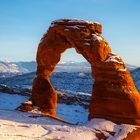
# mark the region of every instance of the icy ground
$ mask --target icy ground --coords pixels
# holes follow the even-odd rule
[[[112,122],[102,119],[94,119],[87,123],[83,125],[69,125],[53,120],[49,118],[41,117],[35,117],[35,114],[31,113],[24,113],[16,111],[10,111],[0,110],[0,139],[3,140],[99,140],[97,139],[100,135],[98,134],[106,135],[103,137],[108,137],[108,140],[119,140],[127,136],[127,133],[135,129],[133,126],[125,125],[117,125]],[[110,133],[113,132],[115,133]]]
[[[40,114],[32,113],[18,112],[20,111],[15,110],[22,102],[27,101],[29,97],[17,95],[12,94],[0,93],[0,140],[97,140],[102,138],[102,140],[120,140],[126,137],[129,132],[131,132],[136,129],[136,126],[129,125],[123,124],[121,125],[117,125],[113,122],[102,119],[94,119],[90,121],[87,121],[88,111],[79,105],[73,105],[59,104],[57,110],[57,115],[62,118],[73,123],[77,123],[80,125],[70,125],[60,122],[57,121],[53,119],[45,117],[40,117]]]
[[[56,110],[57,114],[58,117],[63,118],[63,119],[75,124],[81,124],[87,122],[88,116],[88,110],[79,105],[70,105],[62,104],[58,104],[58,106]],[[9,94],[0,92],[0,110],[14,110],[23,103],[23,102],[28,101],[29,97],[26,96],[22,96],[14,94]]]

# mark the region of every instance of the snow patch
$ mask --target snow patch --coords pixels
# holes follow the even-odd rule
[[[66,121],[76,124],[82,124],[86,122],[87,122],[88,118],[88,110],[83,108],[82,106],[78,105],[70,105],[62,104],[58,104],[58,107],[56,111],[57,112],[57,116],[64,119],[64,120],[68,120]]]
[[[116,63],[124,65],[122,64],[125,64],[121,61],[119,60],[122,59],[118,56],[112,53],[108,55],[110,56],[104,61],[108,63],[108,62],[112,62]]]
[[[117,125],[114,123],[110,121],[103,119],[93,119],[89,122],[83,125],[68,125],[46,117],[39,117],[35,118],[34,116],[38,115],[37,114],[31,113],[26,113],[15,111],[8,111],[0,110],[1,111],[0,118],[0,139],[3,140],[20,140],[18,139],[27,140],[45,140],[51,138],[49,139],[69,140],[98,140],[97,133],[101,133],[103,135],[108,137],[107,140],[119,140],[125,138],[129,132],[131,132],[136,129],[136,126],[127,125],[123,124],[121,125]],[[108,132],[114,132],[114,136],[113,136]]]
[[[94,24],[96,22],[92,22],[83,20],[71,19],[61,19],[59,20],[52,21],[54,22],[52,23],[57,22],[67,22],[71,23],[72,21],[72,23],[74,22],[78,23],[76,22],[81,23],[87,23]],[[96,24],[98,24],[97,22]]]
[[[68,28],[79,29],[77,30],[81,29],[79,27],[75,25],[76,26],[65,26]]]
[[[84,43],[85,46],[90,46],[90,43]]]
[[[115,135],[113,136],[111,136],[107,139],[110,140],[120,140],[126,138],[128,133],[130,133],[134,131],[135,129],[136,131],[136,127],[132,126],[134,125],[120,124],[122,125],[115,125],[114,128]]]
[[[93,41],[99,40],[97,41],[100,41],[104,39],[100,36],[96,34],[92,34],[92,37]]]
[[[124,72],[128,69],[126,68],[122,69],[118,69],[118,71]]]
[[[14,94],[8,94],[0,92],[0,109],[13,109],[13,110],[17,108],[17,107],[21,105],[21,103],[22,103],[28,100],[30,98],[26,96],[22,96]]]
[[[65,31],[69,31],[69,29],[64,29]]]

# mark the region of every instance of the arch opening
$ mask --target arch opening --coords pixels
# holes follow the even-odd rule
[[[51,83],[53,86],[57,94],[58,98],[56,112],[56,116],[57,116],[67,121],[80,124],[87,122],[88,118],[88,108],[90,99],[92,92],[92,86],[93,82],[91,74],[91,67],[89,63],[84,59],[82,55],[78,54],[75,49],[71,48],[70,49],[66,49],[64,53],[61,54],[61,58],[57,65],[56,66],[54,72],[51,74],[50,79]],[[63,114],[61,113],[59,112],[63,112]],[[75,60],[79,59],[78,60],[78,61]]]
[[[71,47],[70,49],[67,49],[62,55],[61,53],[61,58],[60,60],[55,67],[55,68],[54,72],[50,75],[51,77],[51,82],[53,86],[56,90],[58,90],[62,92],[73,93],[71,92],[75,93],[78,92],[78,93],[82,92],[88,94],[86,93],[92,94],[92,88],[93,80],[91,74],[91,67],[89,63],[84,59],[82,55],[78,54],[74,49],[73,51]],[[74,61],[76,59],[71,60],[71,57],[65,61],[65,55],[71,51],[73,54],[72,56],[79,58],[80,62]],[[84,85],[85,83],[85,87]]]

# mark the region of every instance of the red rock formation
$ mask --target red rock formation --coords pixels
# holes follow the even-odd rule
[[[82,54],[85,59],[91,64],[92,71],[92,75],[95,80],[93,87],[92,99],[89,108],[89,119],[95,118],[95,117],[108,119],[118,123],[123,123],[140,124],[140,97],[138,92],[136,89],[132,79],[121,58],[111,52],[109,45],[101,35],[102,29],[101,24],[88,22],[81,20],[76,20],[64,19],[52,22],[52,23],[47,32],[42,39],[39,45],[37,55],[37,65],[38,63],[37,71],[37,75],[33,83],[32,96],[32,101],[33,105],[37,106],[44,110],[50,114],[55,115],[55,109],[57,105],[57,95],[49,80],[49,76],[53,71],[56,65],[60,60],[61,55],[66,49],[71,48],[75,48],[78,53]]]
[[[140,128],[135,129],[137,130],[133,130],[133,132],[130,132],[127,136],[127,137],[122,140],[139,140],[140,138]]]

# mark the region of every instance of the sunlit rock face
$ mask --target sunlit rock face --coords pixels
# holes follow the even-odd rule
[[[113,121],[117,123],[121,123],[140,124],[140,97],[138,92],[136,89],[132,79],[124,63],[120,57],[112,53],[108,43],[101,35],[102,31],[102,27],[100,23],[89,22],[81,20],[65,19],[57,20],[52,23],[47,32],[42,38],[38,48],[37,55],[37,65],[38,63],[36,79],[34,79],[32,93],[32,101],[33,105],[37,106],[45,110],[51,115],[55,115],[55,109],[57,106],[57,96],[56,92],[50,82],[49,77],[52,73],[57,63],[60,61],[61,55],[66,49],[71,48],[75,48],[77,52],[83,56],[91,65],[92,73],[93,78],[94,76],[95,82],[93,88],[92,98],[89,107],[89,119],[96,118],[105,118]]]

